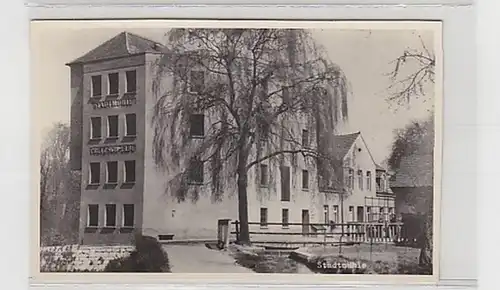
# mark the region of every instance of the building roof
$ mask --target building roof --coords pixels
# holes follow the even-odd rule
[[[333,139],[333,143],[335,156],[337,160],[342,160],[349,151],[352,146],[356,140],[360,135],[360,131],[355,133],[342,135],[335,135]]]
[[[376,164],[376,170],[381,171],[386,171],[386,169],[380,165],[378,164]]]
[[[164,46],[159,43],[153,41],[137,35],[124,31],[98,46],[84,55],[67,64],[69,65],[79,63],[85,63],[108,59],[113,58],[129,56],[144,53],[158,53],[163,51]]]
[[[421,155],[416,154],[408,156],[402,158],[399,168],[396,169],[394,174],[391,179],[390,184],[391,187],[420,187],[433,186],[433,155],[429,154]]]

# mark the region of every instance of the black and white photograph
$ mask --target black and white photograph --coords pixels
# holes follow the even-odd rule
[[[312,274],[349,279],[352,275],[436,277],[438,269],[439,206],[441,158],[442,72],[441,24],[436,22],[371,21],[347,22],[212,22],[138,21],[35,21],[31,23],[32,111],[35,134],[37,187],[34,191],[36,210],[32,241],[39,273],[93,273],[226,274]]]

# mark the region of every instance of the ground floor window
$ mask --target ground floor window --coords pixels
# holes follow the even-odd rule
[[[105,209],[105,226],[108,227],[116,227],[116,205],[114,204],[106,204]]]
[[[98,223],[99,217],[98,219],[99,206],[96,204],[89,204],[88,207],[87,227],[98,227]]]
[[[340,222],[339,221],[339,207],[338,205],[334,205],[333,208],[333,221],[336,223]]]
[[[261,208],[260,211],[260,226],[263,227],[267,227],[268,223],[268,209],[266,208]]]
[[[288,228],[289,226],[289,209],[282,209],[282,227],[284,228]]]
[[[354,210],[354,206],[349,206],[349,221],[353,222],[355,221]]]
[[[123,226],[126,227],[133,227],[134,225],[134,205],[132,204],[124,204],[123,207]]]

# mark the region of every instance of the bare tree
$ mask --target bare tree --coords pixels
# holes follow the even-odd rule
[[[235,185],[238,195],[238,209],[241,226],[240,242],[249,243],[247,186],[249,170],[265,160],[281,163],[287,158],[294,158],[297,154],[319,164],[322,187],[331,186],[336,180],[331,169],[333,160],[331,141],[337,123],[347,117],[347,104],[348,88],[347,81],[341,69],[329,60],[307,31],[283,29],[173,29],[168,33],[169,43],[166,52],[157,64],[157,79],[153,86],[158,98],[152,123],[154,128],[154,156],[157,165],[164,169],[183,168],[170,183],[168,190],[180,200],[184,200],[188,193],[189,164],[182,166],[181,160],[192,160],[210,164],[212,195],[219,201],[222,193],[229,191],[228,186]],[[209,122],[203,138],[191,138],[189,132],[189,124],[195,114],[205,114]],[[303,123],[315,133],[316,146],[303,146],[296,126]],[[161,88],[163,78],[166,74],[172,78],[171,86],[163,92]]]
[[[434,52],[428,48],[420,36],[418,36],[422,47],[419,49],[410,48],[404,51],[401,56],[392,61],[394,68],[391,72],[386,75],[390,77],[392,83],[388,89],[390,93],[388,100],[399,105],[406,105],[410,104],[411,100],[420,97],[428,97],[427,92],[428,85],[433,85],[435,81],[435,65],[436,61]]]
[[[70,130],[68,125],[61,123],[56,123],[47,135],[42,146],[40,160],[40,196],[41,200],[40,207],[42,242],[51,244],[66,241],[75,241],[73,236],[77,233],[78,217],[78,209],[79,195],[74,193],[79,183],[79,175],[70,170],[69,159]]]

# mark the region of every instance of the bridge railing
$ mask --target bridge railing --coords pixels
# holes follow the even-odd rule
[[[283,243],[292,242],[303,243],[326,244],[355,242],[364,243],[383,243],[395,241],[400,236],[402,224],[397,222],[389,223],[367,222],[363,223],[357,222],[352,222],[340,224],[310,223],[292,223],[270,222],[265,223],[257,222],[249,222],[249,233],[251,241],[275,243]],[[231,228],[228,233],[232,235],[236,241],[240,241],[241,230],[240,223],[238,220],[230,222]]]

